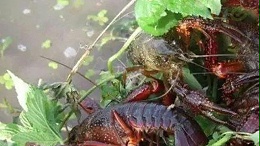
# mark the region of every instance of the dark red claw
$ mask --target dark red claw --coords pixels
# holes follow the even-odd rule
[[[133,91],[128,95],[124,101],[125,102],[127,102],[140,101],[148,99],[148,97],[152,94],[156,94],[154,93],[160,92],[161,88],[162,88],[160,83],[159,85],[159,81],[152,81],[154,82],[150,82],[143,85],[139,87]]]
[[[233,61],[235,62],[218,63],[218,65],[213,65],[212,70],[214,74],[221,78],[227,78],[228,75],[231,75],[238,72],[240,73],[245,70],[245,68],[242,62],[238,61]]]

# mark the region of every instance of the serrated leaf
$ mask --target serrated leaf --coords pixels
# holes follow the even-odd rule
[[[23,127],[16,124],[11,123],[7,124],[4,124],[0,122],[0,140],[8,140],[8,141],[12,139],[10,138],[14,137],[12,136],[20,132],[24,132],[27,130],[23,128]]]
[[[47,39],[49,40],[44,41],[41,46],[42,48],[47,49],[51,47],[51,40]]]
[[[206,6],[201,2],[204,1],[209,1],[207,0],[173,0],[167,0],[167,10],[168,10],[174,13],[181,13],[184,17],[189,16],[200,16],[204,18],[212,18],[211,14],[207,6]]]
[[[135,6],[135,16],[137,20],[137,21],[141,22],[139,21],[143,22],[141,23],[146,22],[148,24],[152,24],[157,23],[157,22],[160,18],[165,16],[167,15],[165,11],[166,11],[166,0],[152,0],[154,1],[148,0],[137,0]]]
[[[58,64],[56,62],[50,61],[48,64],[49,67],[53,69],[57,69],[58,68]]]
[[[21,131],[16,134],[12,135],[12,140],[18,143],[18,145],[23,145],[27,142],[34,142],[38,144],[45,145],[55,145],[58,143],[62,143],[62,139],[60,133],[59,128],[61,121],[60,112],[62,107],[58,105],[57,102],[53,101],[45,95],[43,91],[31,85],[27,84],[13,74],[9,70],[8,72],[12,78],[14,82],[17,93],[20,100],[23,99],[22,104],[24,110],[20,117],[21,122],[26,130],[25,131]]]
[[[157,36],[159,36],[165,33],[172,27],[176,26],[178,21],[182,18],[186,17],[187,16],[200,16],[204,18],[208,18],[212,19],[211,12],[214,14],[219,14],[221,7],[220,0],[216,0],[212,3],[207,0],[199,0],[201,1],[195,0],[137,0],[136,4],[135,5],[135,13],[136,19],[140,27],[148,33]],[[167,15],[172,15],[174,14],[179,16],[177,17],[171,17]],[[162,23],[162,22],[166,22],[167,23]]]
[[[19,145],[21,146],[26,144],[27,142],[31,142],[42,145],[43,146],[53,146],[58,145],[56,144],[60,141],[57,141],[56,137],[49,136],[48,133],[46,133],[42,131],[32,131],[28,132],[25,132],[16,134],[12,139],[14,141]]]
[[[21,112],[20,116],[19,114],[19,119],[21,123],[24,127],[28,129],[32,129],[32,126],[30,122],[26,116],[24,112]]]
[[[57,134],[58,126],[57,128],[56,121],[56,117],[58,113],[57,112],[59,111],[56,111],[55,107],[57,107],[57,102],[51,101],[41,90],[34,87],[31,87],[28,93],[27,94],[28,98],[27,99],[27,105],[29,110],[25,113],[27,115],[25,115],[31,123],[33,123],[33,127],[36,128],[43,129],[41,130],[48,129],[50,130],[54,133],[52,134]],[[51,113],[53,114],[48,114]]]
[[[221,6],[221,1],[219,0],[204,0],[200,1],[200,2],[210,9],[212,14],[219,15],[221,10],[222,4]]]
[[[27,93],[28,93],[30,89],[30,85],[26,83],[22,80],[13,74],[12,72],[8,71],[7,71],[11,77],[14,84],[17,95],[17,98],[19,103],[23,109],[23,110],[28,111],[27,104],[26,106],[27,97]]]
[[[171,28],[172,28],[172,27],[177,25],[179,21],[182,17],[180,14],[175,14],[170,12],[169,11],[165,17],[161,17],[158,21],[157,23],[153,24],[146,25],[148,24],[144,21],[140,20],[141,21],[137,20],[137,21],[140,27],[141,25],[142,27],[142,29],[146,32],[155,36],[160,36],[164,34]]]

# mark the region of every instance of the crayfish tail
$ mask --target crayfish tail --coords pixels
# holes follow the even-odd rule
[[[190,124],[192,124],[187,121],[181,125],[176,126],[175,133],[174,132],[175,138],[175,146],[205,146],[208,142],[208,140],[206,136],[201,129],[197,123],[195,124],[194,122],[191,126]]]
[[[189,133],[185,133],[187,132],[182,128],[178,129],[176,129],[175,132],[175,145],[178,146],[205,146],[207,144],[208,140],[205,135],[203,132],[203,134],[199,133],[195,133],[191,135]]]

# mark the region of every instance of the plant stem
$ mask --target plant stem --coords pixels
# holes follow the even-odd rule
[[[130,44],[135,38],[142,30],[139,26],[132,34],[124,44],[120,50],[115,54],[109,58],[107,64],[109,72],[112,74],[114,73],[112,65],[113,61],[121,56],[126,50]]]
[[[90,94],[98,87],[104,83],[109,81],[117,77],[118,76],[112,76],[108,78],[106,78],[106,79],[99,82],[99,84],[98,82],[96,86],[94,86],[88,90],[86,94],[80,98],[78,102],[81,102],[82,101]],[[73,111],[70,111],[66,116],[62,122],[59,128],[61,131],[62,128],[68,120],[73,113]]]
[[[98,85],[94,86],[88,90],[86,94],[79,99],[79,102],[83,101],[86,97],[90,94],[98,87],[104,83],[105,83],[111,80],[116,78],[118,76],[111,75],[113,76],[109,76],[111,77],[104,79],[106,80],[103,80],[96,84]]]

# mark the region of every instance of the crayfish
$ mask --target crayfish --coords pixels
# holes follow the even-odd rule
[[[138,70],[144,75],[154,80],[142,85],[131,93],[123,102],[117,105],[91,111],[89,116],[79,125],[73,128],[69,135],[68,143],[71,145],[91,145],[95,146],[100,145],[122,145],[135,146],[144,143],[152,145],[156,144],[158,145],[166,143],[166,138],[174,135],[175,146],[206,145],[208,140],[198,123],[193,119],[190,113],[200,114],[216,122],[227,126],[232,130],[239,132],[247,132],[252,133],[259,130],[259,36],[257,28],[259,22],[248,24],[244,22],[235,22],[227,17],[225,21],[219,19],[207,20],[197,17],[188,17],[181,21],[179,25],[174,28],[167,34],[161,37],[154,37],[143,33],[139,34],[131,44],[128,53],[128,57],[135,66],[126,69],[126,73]],[[221,90],[222,97],[219,99],[223,106],[221,106],[209,100],[205,94],[197,90],[192,89],[183,82],[182,67],[190,64],[197,65],[201,68],[212,72],[214,76],[222,80]],[[236,53],[233,54],[233,60],[223,61],[218,58],[220,50],[219,34],[225,35],[225,39],[229,39],[230,46],[237,48]],[[232,0],[224,4],[224,7],[243,6],[251,10],[258,15],[258,10],[256,13],[256,4],[260,5],[258,0],[248,4],[244,1]],[[194,40],[206,57],[202,64],[193,61],[197,56],[189,46]],[[165,92],[162,97],[162,102],[156,103],[152,102],[144,102],[152,93],[157,95],[161,91]],[[232,145],[246,145],[252,143],[237,139],[233,139],[227,144]],[[212,115],[215,112],[231,115],[228,120],[221,120]],[[163,73],[162,80],[156,79],[153,75],[157,73]],[[197,36],[192,41],[192,34]],[[122,77],[126,80],[126,74]],[[201,35],[202,40],[197,38]],[[175,102],[180,100],[180,104]]]
[[[119,145],[137,146],[143,140],[147,140],[151,139],[150,144],[159,143],[148,137],[155,134],[156,136],[165,134],[166,131],[168,135],[175,135],[175,145],[184,146],[190,146],[205,145],[207,141],[206,137],[197,123],[192,118],[187,115],[180,109],[176,108],[172,109],[160,104],[141,102],[130,102],[124,104],[113,106],[103,109],[101,109],[91,114],[79,125],[73,128],[69,136],[69,144],[74,145],[82,145],[103,146],[108,145],[121,146]]]

